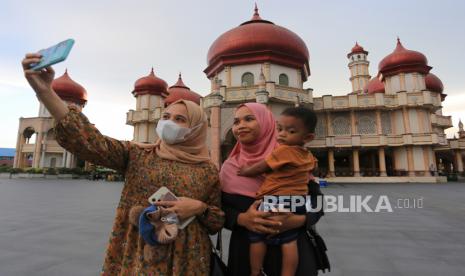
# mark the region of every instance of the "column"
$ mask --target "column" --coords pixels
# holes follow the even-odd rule
[[[335,176],[335,172],[334,161],[335,163],[334,156],[334,151],[333,149],[329,149],[328,152],[328,164],[329,172],[328,176],[330,177],[334,177]]]
[[[355,117],[354,110],[352,110],[350,111],[351,125],[351,131],[352,135],[356,135],[358,133],[356,129],[356,122]]]
[[[14,158],[13,166],[14,168],[18,168],[19,166],[19,161],[21,153],[22,144],[23,142],[23,138],[22,133],[18,132],[17,139],[16,150]]]
[[[385,149],[382,147],[381,146],[378,150],[379,163],[380,175],[381,176],[387,176],[386,170],[385,157]]]
[[[414,165],[413,150],[413,146],[407,146],[406,151],[407,149],[407,154],[408,172],[408,176],[415,176]]]
[[[404,127],[404,133],[406,133],[410,134],[411,132],[410,126],[410,122],[409,118],[408,109],[405,107],[403,107],[402,111]]]
[[[359,156],[359,150],[357,149],[353,149],[352,153],[353,161],[353,165],[354,177],[360,177],[360,173]]]
[[[38,132],[33,155],[32,167],[37,168],[39,167],[40,158],[42,145],[42,140],[43,134],[42,132]]]
[[[41,168],[43,168],[45,165],[45,157],[46,147],[47,135],[45,135],[43,141],[43,145],[41,154],[40,167]]]
[[[457,167],[457,169],[456,169],[459,174],[463,173],[464,170],[462,157],[461,154],[461,150],[459,149],[457,150],[455,150],[455,155]]]
[[[328,112],[326,112],[326,120],[327,126],[326,131],[327,129],[327,136],[331,136],[335,135],[332,133],[334,133],[332,128],[331,117],[330,113]]]
[[[72,159],[74,155],[72,153],[68,152],[66,160],[66,166],[64,167],[69,168],[73,167],[72,166]]]
[[[376,117],[377,133],[378,135],[382,135],[382,131],[381,118],[381,112],[380,110],[376,110]]]
[[[62,160],[62,167],[66,167],[66,160],[67,152],[68,151],[64,150]]]
[[[210,125],[210,130],[211,134],[210,139],[211,137],[210,153],[212,161],[217,167],[218,168],[220,168],[221,160],[221,130],[220,132],[221,126],[220,127],[221,121],[221,111],[219,106],[213,106],[212,108],[211,106]]]

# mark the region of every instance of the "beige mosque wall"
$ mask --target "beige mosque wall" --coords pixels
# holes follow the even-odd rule
[[[291,106],[292,105],[280,103],[274,103],[273,105],[269,106],[270,109],[275,116],[276,119],[278,119],[279,115],[287,108]]]
[[[423,152],[423,150],[421,146],[414,146],[413,148],[414,170],[417,171],[424,171],[428,169],[426,168],[425,168]]]
[[[46,153],[44,157],[43,164],[41,164],[41,167],[58,167],[62,167],[63,161],[63,154],[61,153]],[[55,158],[55,165],[53,166],[53,164],[52,159]]]
[[[419,133],[424,131],[420,131],[420,127],[418,118],[417,114],[417,110],[413,109],[408,109],[409,116],[410,126],[411,133]]]
[[[299,71],[292,68],[286,67],[279,65],[274,64],[270,64],[269,69],[270,67],[270,76],[269,80],[267,77],[266,81],[272,81],[276,83],[277,84],[279,84],[279,75],[281,74],[285,74],[288,76],[289,82],[289,87],[297,88],[302,89],[302,86],[301,75]]]
[[[395,170],[406,170],[408,169],[407,162],[407,152],[405,148],[403,147],[398,147],[394,148],[394,150]]]
[[[240,65],[232,67],[231,68],[231,86],[235,87],[239,87],[242,86],[242,75],[247,72],[253,73],[254,77],[254,84],[258,84],[259,78],[261,71],[262,65],[260,64],[251,64],[249,65]]]
[[[395,134],[399,135],[404,133],[405,132],[404,128],[404,124],[403,119],[402,110],[397,110],[393,112],[394,116],[395,126]]]

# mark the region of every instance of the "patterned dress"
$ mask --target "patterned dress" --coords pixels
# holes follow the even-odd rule
[[[81,159],[116,170],[123,173],[126,179],[122,192],[108,246],[102,270],[102,275],[209,275],[211,244],[208,234],[213,234],[220,230],[224,221],[224,214],[220,208],[220,188],[217,168],[211,163],[189,164],[159,158],[153,149],[142,149],[135,144],[127,141],[121,141],[102,135],[77,108],[70,106],[70,112],[56,124],[55,130],[58,143]],[[177,239],[172,244],[155,246],[156,254],[165,257],[158,261],[149,261],[144,259],[144,240],[139,236],[137,228],[128,222],[128,214],[131,207],[139,205],[149,206],[148,198],[162,186],[165,186],[178,196],[189,197],[203,201],[209,206],[205,216],[199,216],[185,228],[179,231]]]

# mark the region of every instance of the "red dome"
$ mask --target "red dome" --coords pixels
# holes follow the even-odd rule
[[[385,89],[384,84],[379,78],[379,76],[376,76],[371,79],[364,88],[364,93],[370,94],[377,93],[385,93]]]
[[[173,86],[169,87],[168,91],[169,95],[168,96],[165,100],[165,106],[167,106],[176,101],[181,99],[186,100],[188,100],[196,103],[200,106],[200,100],[201,96],[198,94],[190,90],[190,88],[185,85],[182,80],[181,74],[179,74],[178,80]]]
[[[422,53],[404,48],[400,41],[399,37],[397,40],[397,45],[394,51],[390,54],[381,60],[378,67],[380,73],[382,74],[383,78],[387,76],[394,75],[399,73],[418,72],[425,74],[427,74],[431,68],[428,64],[427,58]]]
[[[444,88],[442,81],[435,75],[433,73],[429,73],[425,76],[425,80],[426,88],[431,91],[441,93],[443,92]]]
[[[87,102],[87,93],[84,87],[72,80],[69,76],[66,69],[64,74],[58,78],[53,80],[52,84],[52,88],[61,99],[65,101],[73,102],[82,106]]]
[[[351,52],[347,54],[347,57],[350,57],[351,55],[359,53],[368,54],[368,52],[364,50],[364,48],[358,44],[358,43],[357,41],[355,45],[351,50]]]
[[[267,61],[299,69],[301,69],[303,77],[305,81],[310,74],[309,63],[309,52],[305,43],[300,37],[291,31],[285,28],[263,19],[259,16],[257,7],[255,5],[255,12],[252,19],[241,24],[241,25],[226,32],[217,38],[210,47],[207,57],[208,66],[204,71],[207,75],[207,77],[211,77],[227,65],[233,65],[265,62]]]
[[[168,85],[164,80],[159,78],[155,76],[153,68],[152,69],[149,75],[141,78],[136,81],[134,87],[135,85],[134,91],[132,92],[134,96],[138,96],[147,94],[160,96],[165,97],[167,96],[167,89]]]

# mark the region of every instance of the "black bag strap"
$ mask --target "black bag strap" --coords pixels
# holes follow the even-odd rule
[[[223,257],[222,242],[222,228],[217,234],[217,238],[216,245],[213,249],[214,252],[218,254],[221,259]]]

